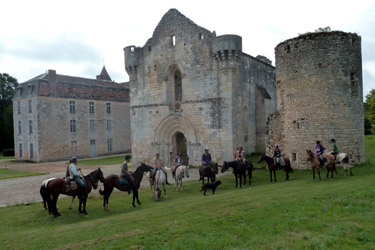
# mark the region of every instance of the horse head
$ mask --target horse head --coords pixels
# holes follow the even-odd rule
[[[138,170],[142,172],[148,172],[153,170],[154,169],[150,166],[142,162],[141,161],[141,165],[137,167],[137,171]]]
[[[213,163],[212,165],[212,169],[215,174],[218,174],[218,170],[219,166],[218,163]]]
[[[257,163],[260,163],[265,160],[266,155],[264,154],[260,155],[260,156],[257,161]]]
[[[224,173],[229,167],[229,166],[228,162],[224,161],[224,164],[221,170],[221,173]]]
[[[307,150],[306,148],[306,153],[307,161],[312,161],[314,159],[314,155],[312,151],[311,150]]]
[[[186,166],[185,169],[185,173],[187,178],[189,178],[189,166]]]
[[[103,173],[100,168],[98,168],[97,175],[97,177],[101,183],[104,183],[105,178],[104,177]]]

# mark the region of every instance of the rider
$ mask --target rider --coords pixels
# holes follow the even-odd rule
[[[158,152],[155,154],[154,163],[154,168],[152,172],[152,180],[154,183],[155,177],[155,175],[157,170],[161,170],[166,176],[166,184],[169,185],[171,185],[168,183],[168,179],[166,170],[162,167],[163,165],[163,161],[160,157],[160,155]]]
[[[239,144],[238,149],[236,153],[236,160],[239,161],[244,162],[245,160],[245,151],[244,153],[243,148],[241,144],[240,146]]]
[[[71,159],[69,159],[69,165],[67,166],[66,173],[66,178],[70,177],[69,169],[71,162],[72,164]]]
[[[129,171],[128,170],[128,164],[130,161],[131,157],[130,155],[126,155],[125,157],[125,161],[122,163],[121,172],[121,177],[126,179],[128,184],[128,194],[129,194],[134,190],[133,183],[131,176],[131,172]]]
[[[318,158],[321,167],[324,168],[324,160],[323,155],[324,151],[324,147],[322,146],[320,141],[316,141],[316,151],[315,153]]]
[[[339,153],[338,147],[337,147],[335,139],[331,139],[332,146],[331,149],[331,153],[334,157],[336,161],[336,158]]]
[[[206,166],[211,164],[212,160],[211,158],[211,154],[209,153],[209,149],[207,146],[204,151],[204,154],[202,154],[202,166]]]
[[[234,155],[234,159],[237,160],[237,152],[239,151],[239,147],[237,147],[235,152]]]
[[[281,150],[279,149],[279,145],[276,144],[275,146],[274,155],[273,154],[274,162],[277,164],[275,164],[277,169],[279,170],[281,166],[281,160],[280,162],[281,156]]]
[[[83,180],[82,180],[78,171],[81,171],[81,169],[76,167],[78,159],[77,157],[72,157],[70,161],[71,162],[69,166],[69,174],[72,180],[76,182],[78,186],[78,187],[77,191],[79,199],[80,197],[81,199],[85,188],[85,184]]]
[[[175,177],[175,173],[177,168],[182,165],[181,153],[178,153],[177,156],[178,157],[174,159],[174,167],[172,168],[172,172],[173,178]]]

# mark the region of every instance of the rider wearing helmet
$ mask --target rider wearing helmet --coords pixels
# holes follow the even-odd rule
[[[82,198],[83,192],[85,188],[85,184],[83,180],[81,178],[79,171],[81,172],[81,169],[76,167],[78,160],[78,158],[76,157],[72,157],[70,161],[71,162],[69,166],[69,174],[71,179],[77,183],[78,187],[77,191],[78,193],[78,197],[81,198]]]
[[[275,147],[274,154],[273,156],[276,167],[279,170],[281,167],[281,155],[282,157],[281,152],[280,148],[279,150],[279,145],[276,144]]]

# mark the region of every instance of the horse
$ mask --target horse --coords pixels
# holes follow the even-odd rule
[[[264,161],[267,163],[270,174],[270,182],[272,182],[272,170],[273,172],[274,178],[274,182],[276,182],[276,170],[278,170],[274,163],[274,159],[264,154],[262,154],[258,159],[257,163],[262,163],[260,162]],[[293,170],[291,166],[290,161],[288,157],[282,157],[282,160],[283,158],[285,164],[284,166],[280,166],[280,169],[284,169],[286,173],[286,179],[284,180],[289,180],[289,173],[292,172],[293,172]]]
[[[307,161],[309,161],[313,171],[313,180],[315,180],[315,170],[317,169],[319,177],[320,181],[321,180],[320,171],[321,166],[318,158],[311,150],[307,150],[306,148],[306,153]],[[323,154],[324,157],[327,158],[327,162],[324,163],[327,170],[326,178],[328,178],[329,172],[332,172],[331,177],[332,179],[333,177],[333,172],[335,171],[337,175],[337,171],[335,165],[334,156],[330,154]]]
[[[246,183],[246,163],[241,161],[237,161],[238,160],[234,161],[228,162],[225,161],[221,171],[223,174],[229,167],[233,168],[233,173],[235,177],[236,185],[236,189],[238,186],[238,179],[239,177],[240,187],[242,187],[242,176],[244,179],[244,186]]]
[[[254,168],[252,163],[249,161],[245,161],[245,165],[246,171],[248,175],[249,181],[249,187],[251,184],[252,174],[253,168]]]
[[[216,176],[214,175],[218,174],[218,163],[214,163],[212,162],[209,164],[202,165],[199,169],[199,173],[200,177],[198,181],[202,180],[202,184],[203,186],[205,177],[207,177],[207,181],[208,183],[211,179],[212,184],[216,179]]]
[[[185,174],[188,179],[189,177],[189,166],[181,165],[176,169],[175,176],[175,182],[174,186],[177,191],[180,184],[180,190],[183,191],[182,184],[182,180],[185,176]]]
[[[160,200],[161,192],[161,186],[163,186],[164,194],[165,199],[167,197],[165,185],[166,185],[166,176],[163,172],[162,170],[157,170],[155,174],[154,188],[155,192],[155,199],[156,201]]]
[[[64,194],[70,196],[76,196],[79,192],[76,190],[66,191],[66,181],[62,178],[57,178],[49,181],[45,186],[45,193],[41,196],[46,199],[48,206],[49,214],[53,213],[54,217],[60,216],[56,206],[58,198],[60,194]],[[79,200],[79,212],[87,215],[86,207],[86,203],[88,195],[91,191],[93,187],[97,186],[97,181],[104,182],[104,177],[102,172],[100,168],[99,168],[84,177],[85,184],[85,188],[83,191],[83,196]],[[83,205],[83,210],[81,209]]]
[[[114,189],[115,188],[121,191],[128,191],[128,185],[121,185],[120,182],[120,177],[117,175],[113,174],[105,178],[104,183],[104,190],[99,189],[99,193],[104,196],[103,201],[103,206],[105,210],[109,209],[109,203],[108,201],[111,194]],[[137,168],[131,175],[132,180],[133,178],[133,199],[132,203],[133,207],[136,207],[135,203],[135,199],[136,199],[138,204],[141,205],[138,195],[138,189],[140,188],[140,184],[143,177],[144,172],[152,171],[152,167],[144,163],[141,163],[141,165],[137,167]]]
[[[341,153],[336,156],[336,163],[339,163],[345,170],[345,176],[347,176],[347,171],[348,167],[350,171],[350,175],[353,176],[352,170],[352,166],[349,163],[350,158],[349,154],[343,153]]]
[[[43,200],[43,205],[45,210],[48,210],[48,206],[46,192],[46,185],[47,185],[49,181],[56,179],[57,178],[51,178],[42,182],[41,188],[40,189],[40,193]],[[70,209],[72,209],[72,204],[76,196],[74,195],[72,198],[68,207]],[[97,185],[93,185],[93,188],[96,189],[97,189]]]

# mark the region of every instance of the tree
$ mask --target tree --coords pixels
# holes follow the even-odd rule
[[[366,97],[366,100],[364,104],[364,114],[365,132],[370,130],[373,134],[375,131],[374,132],[375,126],[375,89],[372,89]]]
[[[0,73],[0,139],[1,137],[0,144],[0,152],[7,148],[14,148],[13,125],[13,112],[12,99],[19,84],[18,83],[17,79],[5,73],[4,74]]]

